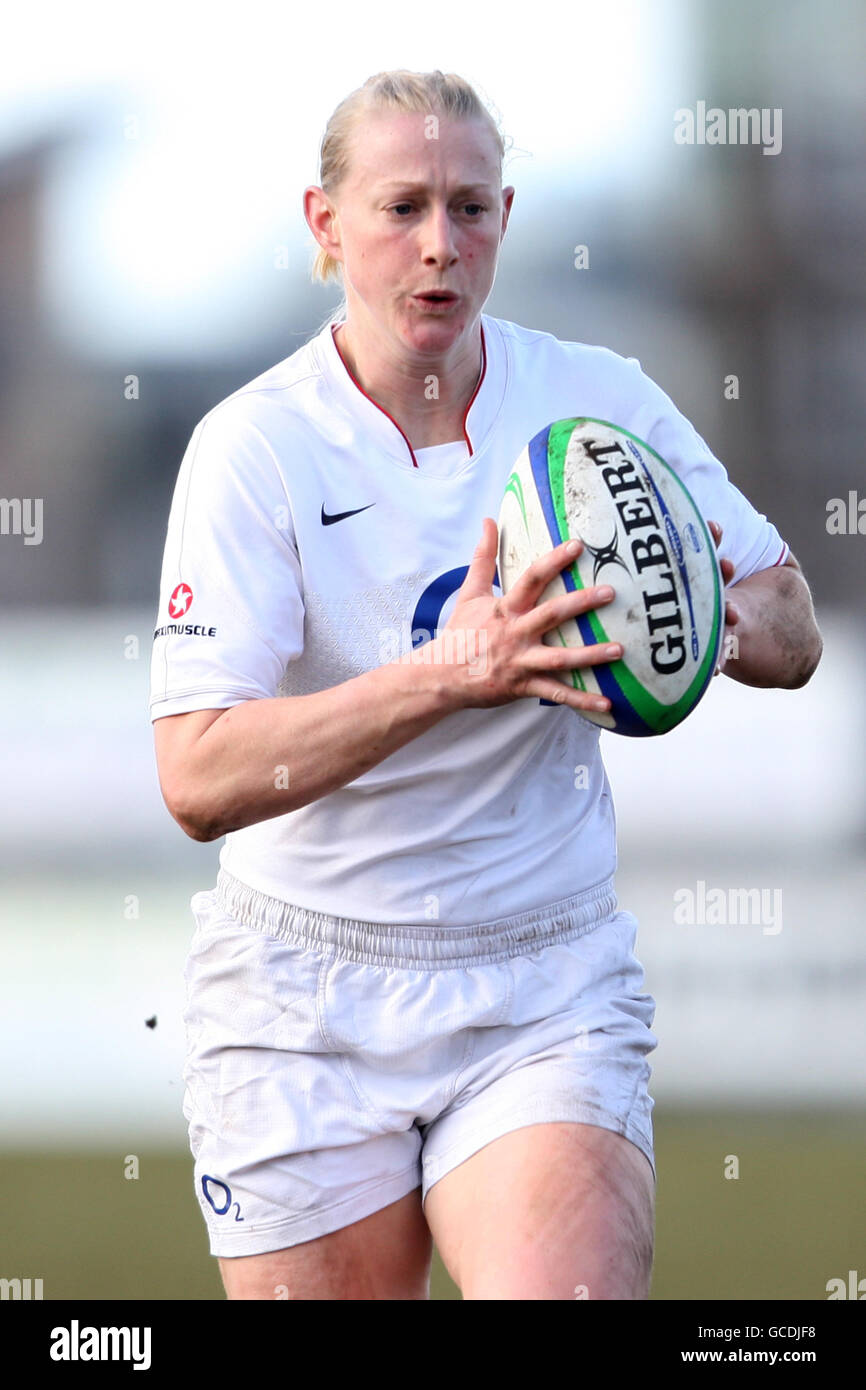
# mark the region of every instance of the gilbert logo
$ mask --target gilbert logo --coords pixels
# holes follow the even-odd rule
[[[172,618],[182,617],[190,608],[193,597],[191,589],[182,582],[176,586],[169,600],[169,613]]]
[[[105,1327],[87,1326],[80,1328],[78,1320],[73,1319],[69,1327],[55,1327],[51,1333],[50,1357],[56,1361],[133,1361],[133,1370],[148,1370],[151,1364],[151,1327]]]

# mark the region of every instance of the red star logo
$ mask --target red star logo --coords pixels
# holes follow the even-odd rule
[[[182,582],[174,590],[169,601],[169,613],[172,618],[178,618],[186,614],[191,605],[193,597],[191,589]]]

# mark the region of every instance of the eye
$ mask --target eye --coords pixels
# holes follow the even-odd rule
[[[388,210],[394,213],[398,213],[399,209],[411,209],[412,204],[406,202],[394,205]]]
[[[466,209],[473,208],[477,209],[479,213],[486,210],[483,204],[476,203],[470,203],[465,205]]]

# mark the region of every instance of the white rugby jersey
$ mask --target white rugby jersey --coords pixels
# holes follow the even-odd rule
[[[735,564],[734,582],[785,560],[789,551],[772,524],[747,501],[690,423],[633,359],[482,314],[482,373],[464,417],[464,440],[415,451],[395,421],[365,393],[347,370],[329,324],[296,352],[213,407],[196,426],[180,467],[169,517],[152,658],[151,717],[323,690],[394,659],[447,623],[487,515],[497,518],[507,476],[526,443],[552,420],[583,415],[608,420],[644,439],[679,473],[704,515],[723,525],[723,551]],[[313,911],[379,923],[471,926],[566,902],[597,888],[600,902],[612,887],[616,861],[614,813],[596,727],[568,708],[526,696],[502,707],[453,712],[356,780],[309,805],[225,836],[220,867],[254,890]]]

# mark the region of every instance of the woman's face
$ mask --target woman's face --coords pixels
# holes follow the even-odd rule
[[[494,281],[498,255],[515,189],[501,189],[498,152],[493,135],[481,119],[434,119],[421,113],[369,114],[354,130],[349,173],[332,200],[338,214],[331,231],[339,240],[349,319],[363,330],[378,329],[407,350],[438,355],[451,349],[464,334],[469,337]],[[438,288],[455,296],[449,303],[436,305],[419,297]]]

